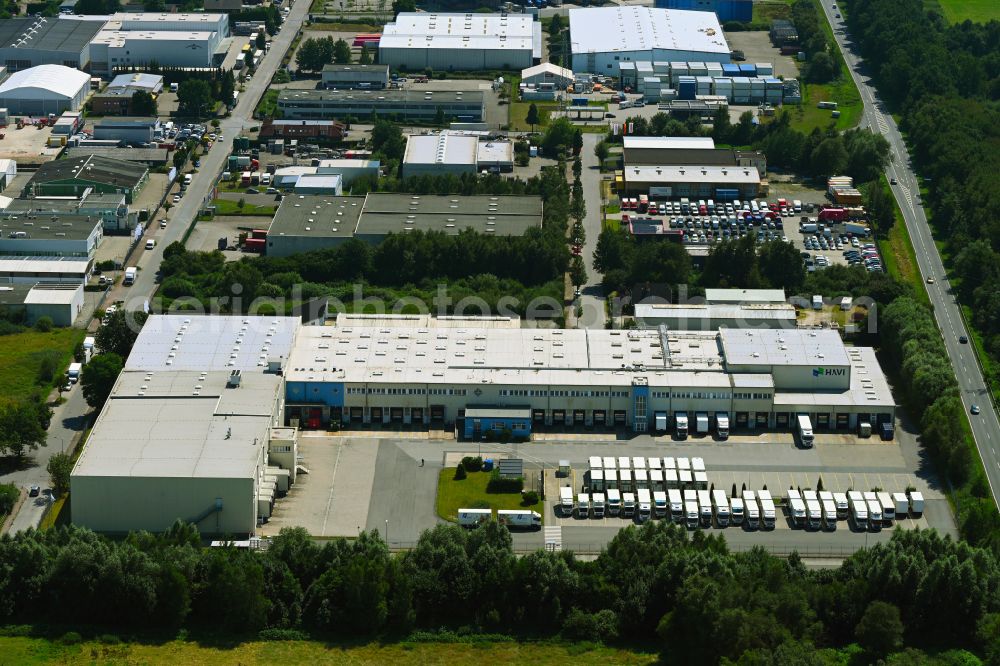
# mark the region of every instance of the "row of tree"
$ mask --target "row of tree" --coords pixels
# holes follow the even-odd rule
[[[349,64],[351,60],[351,49],[349,44],[343,39],[334,40],[330,35],[324,38],[307,38],[300,46],[295,56],[296,63],[300,69],[310,71],[321,71],[326,64]]]
[[[1000,566],[992,553],[941,537],[932,531],[897,531],[889,542],[854,554],[837,570],[808,571],[794,555],[784,562],[759,547],[745,553],[729,553],[723,538],[693,534],[663,520],[621,530],[595,562],[580,561],[569,552],[537,552],[518,558],[514,554],[507,529],[491,522],[473,531],[446,525],[424,532],[414,550],[393,556],[375,531],[351,541],[335,539],[320,546],[300,528],[282,530],[265,553],[225,548],[200,548],[196,528],[178,523],[161,536],[137,533],[116,542],[75,527],[23,533],[0,540],[0,621],[43,616],[54,623],[171,635],[184,626],[196,632],[245,635],[267,628],[349,638],[404,635],[414,629],[465,629],[483,632],[510,632],[523,637],[555,636],[593,641],[659,642],[666,663],[716,663],[727,658],[749,664],[833,663],[833,654],[822,660],[814,651],[860,644],[856,661],[870,663],[908,645],[927,649],[972,649],[995,661],[1000,655]],[[919,652],[909,652],[910,663],[926,663]]]

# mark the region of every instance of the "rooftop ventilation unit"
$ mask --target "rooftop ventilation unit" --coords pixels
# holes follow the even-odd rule
[[[227,388],[236,388],[240,386],[241,382],[241,370],[232,370],[229,376],[226,384]]]

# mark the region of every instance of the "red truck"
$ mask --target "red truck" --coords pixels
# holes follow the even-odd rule
[[[846,210],[842,208],[825,208],[819,212],[818,218],[823,221],[843,221],[847,219],[848,215]]]

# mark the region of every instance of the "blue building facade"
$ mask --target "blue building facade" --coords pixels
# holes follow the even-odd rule
[[[655,8],[700,11],[711,11],[716,13],[721,24],[729,21],[750,22],[752,18],[752,11],[753,5],[752,0],[655,0]]]

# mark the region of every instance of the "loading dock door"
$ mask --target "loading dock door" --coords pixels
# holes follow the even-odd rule
[[[615,426],[624,426],[626,423],[626,410],[614,410],[613,417]]]
[[[784,412],[776,413],[776,428],[781,429],[787,429],[789,426],[788,413]]]
[[[827,413],[818,413],[817,416],[817,428],[819,429],[828,430],[830,425],[829,414]]]
[[[605,426],[607,422],[606,410],[594,410],[592,415],[594,425]]]
[[[359,406],[360,407],[350,407],[350,417],[351,421],[361,422],[363,419],[363,408]]]
[[[411,423],[423,423],[423,408],[418,408],[414,407],[416,408],[411,408]]]
[[[545,410],[541,409],[533,409],[532,412],[532,418],[533,422],[538,423],[544,423],[545,419]]]
[[[746,428],[748,424],[748,412],[736,412],[736,426],[739,427]]]
[[[565,424],[566,417],[565,410],[553,410],[553,424]]]
[[[667,412],[655,412],[655,432],[665,432],[667,429]]]
[[[372,407],[370,410],[371,422],[376,423],[381,423],[383,420],[383,409],[380,407]]]
[[[390,420],[393,422],[403,422],[403,407],[390,407]]]
[[[444,421],[445,413],[445,409],[443,405],[430,405],[430,415],[431,421]]]
[[[837,413],[836,416],[836,428],[839,430],[843,430],[849,428],[849,414],[845,413]]]
[[[575,426],[580,426],[584,425],[585,419],[585,410],[574,410],[573,415],[573,422]]]

